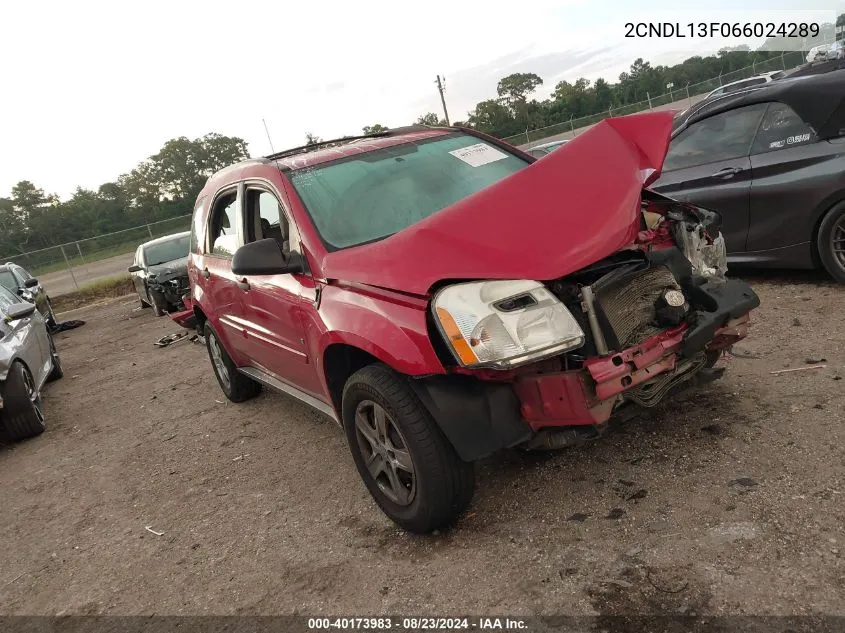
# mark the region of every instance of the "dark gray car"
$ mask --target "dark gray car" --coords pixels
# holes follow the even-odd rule
[[[814,268],[821,264],[836,280],[845,284],[845,71],[835,71],[822,75],[784,79],[709,102],[685,112],[676,124],[661,176],[652,188],[669,196],[720,212],[730,263],[789,268]]]
[[[45,419],[41,404],[41,389],[45,382],[62,378],[63,372],[53,340],[46,327],[45,321],[34,304],[26,302],[0,285],[0,428],[8,439],[19,440],[39,434],[45,429]]]

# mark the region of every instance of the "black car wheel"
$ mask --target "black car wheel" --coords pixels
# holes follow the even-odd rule
[[[38,435],[45,430],[46,425],[41,405],[40,395],[37,390],[31,373],[23,363],[15,361],[9,370],[6,381],[0,385],[4,405],[3,412],[3,424],[5,432],[10,440],[17,441]]]
[[[46,381],[50,382],[61,379],[64,375],[60,359],[52,335],[48,334],[49,340],[52,365],[52,369]]]
[[[358,471],[374,500],[389,518],[410,532],[425,533],[450,524],[469,506],[474,490],[474,465],[462,461],[430,415],[408,386],[405,378],[383,365],[375,364],[363,368],[350,377],[344,389],[342,404],[343,422],[349,446]]]
[[[254,397],[260,392],[261,385],[238,371],[210,324],[206,323],[205,328],[205,340],[214,373],[223,392],[230,401],[241,402]]]
[[[845,202],[841,202],[830,210],[824,218],[820,226],[817,241],[818,252],[822,263],[829,274],[840,283],[845,283]]]

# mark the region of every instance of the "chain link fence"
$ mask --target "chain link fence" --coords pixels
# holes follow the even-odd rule
[[[131,265],[135,251],[140,244],[158,237],[189,230],[191,215],[185,215],[94,237],[88,238],[43,249],[35,250],[0,258],[0,263],[13,262],[23,267],[40,280],[51,296],[57,296],[71,292],[102,279],[127,274],[127,268]]]
[[[648,95],[646,100],[624,106],[612,107],[605,112],[567,120],[559,123],[522,132],[502,139],[514,145],[530,147],[542,141],[560,140],[574,137],[580,131],[610,116],[621,116],[654,109],[665,108],[671,104],[682,109],[688,108],[712,91],[726,84],[767,72],[791,70],[806,63],[806,51],[790,51],[758,63],[694,84],[675,86],[666,93],[659,95]]]

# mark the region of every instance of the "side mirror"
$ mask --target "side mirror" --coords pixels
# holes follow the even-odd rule
[[[38,286],[39,282],[40,281],[36,278],[32,278],[27,280],[24,282],[24,287],[27,288],[32,288]]]
[[[36,308],[34,304],[26,302],[21,302],[10,306],[6,311],[7,320],[12,321],[19,320],[30,316],[35,312]]]
[[[268,275],[305,272],[304,261],[301,255],[294,252],[284,253],[279,243],[273,238],[266,238],[249,243],[241,247],[235,252],[232,262],[232,272],[236,275]]]
[[[141,266],[135,265],[133,265],[128,268],[128,272],[132,273],[137,272],[139,272],[143,270]]]

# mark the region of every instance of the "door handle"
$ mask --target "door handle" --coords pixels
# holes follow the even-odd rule
[[[250,285],[248,281],[245,279],[241,280],[236,280],[236,284],[240,289],[244,291],[248,291],[250,289]]]
[[[715,172],[712,176],[717,178],[728,179],[743,171],[743,169],[738,167],[726,167]]]
[[[210,276],[210,272],[208,268],[204,268],[201,272],[201,273],[205,279],[208,279]]]

